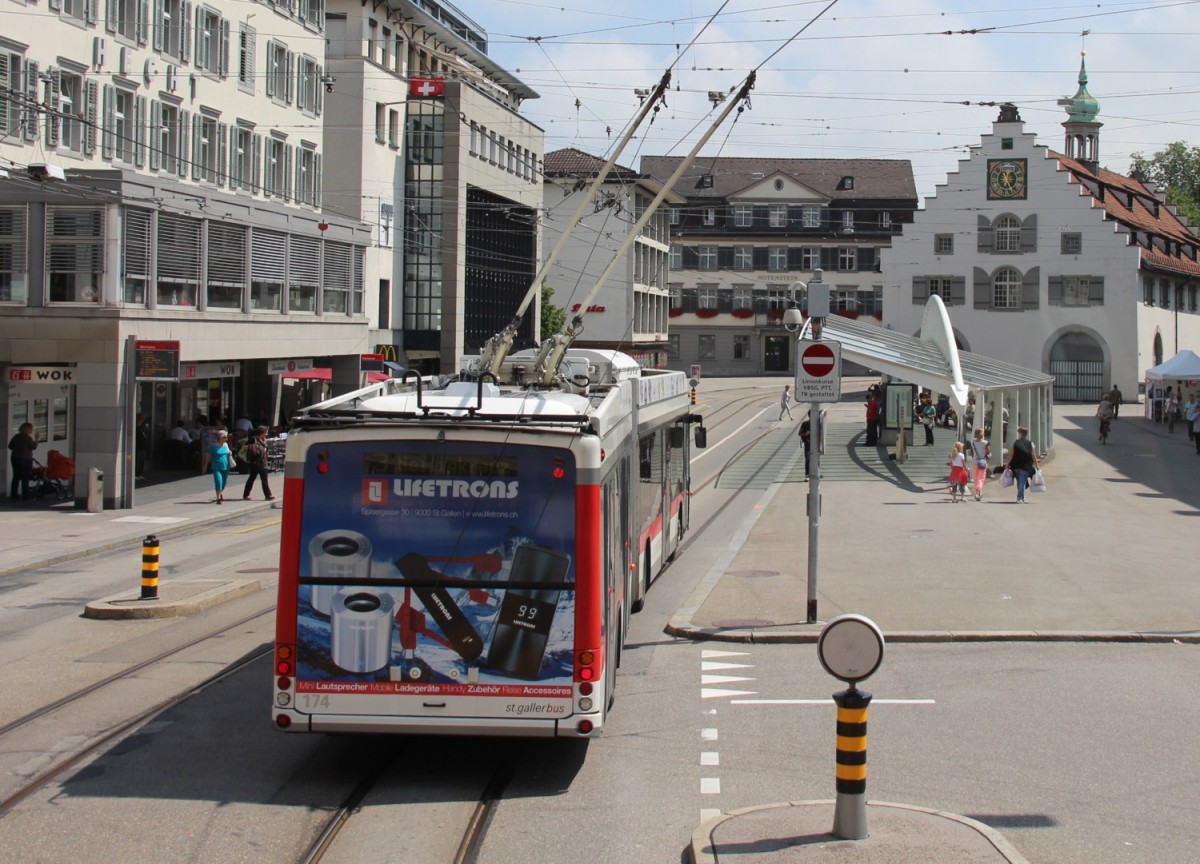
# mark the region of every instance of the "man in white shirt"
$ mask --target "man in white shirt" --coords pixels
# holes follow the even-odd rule
[[[1188,399],[1184,406],[1184,410],[1187,424],[1188,436],[1190,440],[1194,434],[1192,428],[1198,411],[1200,407],[1196,400],[1196,394],[1194,393],[1188,395]]]

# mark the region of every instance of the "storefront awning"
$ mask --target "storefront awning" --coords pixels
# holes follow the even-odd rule
[[[290,372],[280,376],[286,380],[311,380],[332,381],[332,368],[315,368],[309,370]],[[375,383],[388,380],[393,376],[379,372],[367,372],[367,383]]]

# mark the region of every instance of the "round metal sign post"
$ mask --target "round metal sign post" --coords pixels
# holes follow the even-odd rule
[[[857,689],[856,684],[872,675],[879,667],[883,659],[884,639],[882,632],[874,622],[862,615],[846,614],[831,620],[823,629],[818,640],[818,658],[827,672],[850,685],[849,689],[832,695],[837,707],[836,794],[833,834],[840,839],[853,840],[864,839],[868,836],[865,802],[867,767],[867,710],[872,694]]]

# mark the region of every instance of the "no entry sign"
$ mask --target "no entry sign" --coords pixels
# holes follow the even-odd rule
[[[798,342],[795,393],[796,401],[819,402],[830,402],[840,400],[841,390],[841,346],[839,342],[802,340]]]

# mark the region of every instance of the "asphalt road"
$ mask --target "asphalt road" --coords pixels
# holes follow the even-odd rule
[[[864,687],[871,691],[868,798],[960,812],[998,828],[1032,863],[1192,861],[1195,812],[1200,812],[1200,755],[1190,740],[1190,719],[1200,707],[1195,680],[1196,645],[990,643],[889,646],[882,668]],[[711,522],[652,589],[643,612],[634,616],[610,726],[585,749],[543,741],[528,749],[489,826],[479,862],[675,862],[704,814],[779,801],[833,797],[834,709],[829,695],[841,686],[820,669],[813,646],[700,644],[663,635],[664,625],[685,603],[741,524],[731,517]],[[269,725],[267,663],[260,662],[184,703],[0,818],[0,847],[5,861],[154,860],[293,861],[329,808],[358,780],[358,768],[391,753],[389,741],[279,735]],[[8,577],[0,585],[0,675],[6,695],[0,722],[213,623],[271,603],[266,593],[190,619],[102,622],[79,619],[82,602],[121,589],[138,578],[137,561],[114,555]],[[478,791],[482,769],[509,743],[443,740],[400,757],[335,860],[439,860]],[[46,758],[164,691],[179,690],[272,639],[270,616],[209,648],[148,674],[93,708],[81,726],[56,720],[0,752],[10,781],[32,772]],[[165,571],[199,577],[218,572],[256,572],[268,583],[277,552],[278,526],[265,517],[262,524],[213,528],[164,546]],[[772,381],[715,383],[706,392],[715,419],[720,400],[742,400],[736,419],[730,415],[695,469],[700,483],[776,418],[779,383]],[[692,526],[700,526],[723,502],[742,512],[762,496],[708,485],[692,501]],[[1184,480],[1168,466],[1151,465],[1164,496]]]

